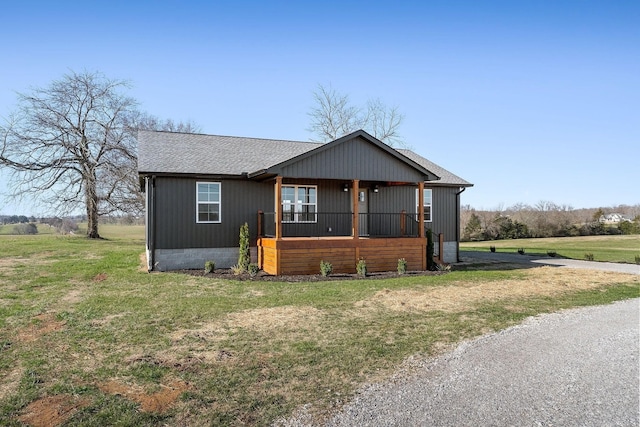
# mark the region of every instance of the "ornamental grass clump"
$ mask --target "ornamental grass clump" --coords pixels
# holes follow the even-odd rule
[[[407,262],[405,258],[400,258],[399,260],[398,258],[397,270],[399,275],[405,274],[407,270]]]
[[[320,272],[323,277],[325,277],[329,276],[332,272],[332,265],[330,262],[326,262],[322,260],[320,262]]]
[[[211,261],[213,260],[209,261],[206,261],[205,264],[205,269],[204,267],[205,274],[208,274],[214,272],[215,268],[215,261]]]
[[[366,277],[367,273],[367,268],[366,261],[362,258],[360,258],[360,259],[356,265],[356,267],[357,275],[361,277]]]
[[[253,278],[254,277],[258,274],[259,270],[260,270],[258,264],[254,263],[250,263],[252,264],[249,264],[247,270],[249,274],[249,276]]]

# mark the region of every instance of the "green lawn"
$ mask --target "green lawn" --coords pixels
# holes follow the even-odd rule
[[[550,251],[555,251],[558,257],[562,257],[581,260],[585,260],[585,254],[593,254],[595,261],[630,263],[636,263],[636,257],[640,257],[640,235],[618,235],[614,236],[594,236],[551,238],[506,240],[475,242],[464,242],[460,244],[460,250],[468,250],[489,251],[490,246],[495,246],[497,252],[516,252],[520,248],[524,248],[526,254],[546,255]]]
[[[320,415],[346,401],[361,384],[388,376],[411,355],[431,356],[460,341],[516,324],[529,316],[575,306],[603,304],[640,295],[639,276],[548,268],[513,270],[462,270],[440,275],[345,281],[303,282],[224,281],[172,273],[146,273],[139,259],[144,250],[142,227],[104,227],[100,231],[106,240],[91,241],[76,235],[0,236],[0,425],[34,424],[33,417],[46,413],[42,408],[55,406],[61,425],[124,426],[159,425],[267,425],[307,403]],[[554,280],[563,284],[554,289]]]
[[[55,234],[55,229],[46,224],[37,223],[36,225],[38,230],[38,234]],[[5,225],[0,225],[0,235],[10,235],[14,234],[14,228],[17,224],[7,224]]]

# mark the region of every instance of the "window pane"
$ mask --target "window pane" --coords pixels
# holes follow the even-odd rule
[[[282,206],[283,215],[282,218],[283,221],[290,221],[288,222],[294,221],[294,207],[295,206],[290,203],[284,203]]]
[[[425,221],[431,221],[431,207],[429,206],[425,206],[424,209],[424,217]]]
[[[282,199],[291,201],[295,200],[295,188],[293,187],[282,187]]]
[[[206,203],[208,204],[198,204],[198,220],[202,222],[215,222],[219,221],[219,204],[212,204]]]
[[[297,197],[296,201],[298,202],[296,203],[306,203],[307,201],[307,188],[305,187],[298,187]]]
[[[219,202],[220,200],[220,195],[219,186],[215,185],[211,190],[209,196],[209,201]]]
[[[424,189],[424,193],[423,191],[424,197],[424,205],[431,205],[431,199],[432,193],[431,189]]]

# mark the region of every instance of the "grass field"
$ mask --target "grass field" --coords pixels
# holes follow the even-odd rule
[[[101,227],[105,240],[91,241],[79,236],[0,236],[0,425],[136,426],[147,425],[267,425],[307,403],[318,418],[347,400],[361,384],[387,377],[411,356],[424,357],[441,352],[459,341],[517,324],[529,316],[575,306],[603,304],[640,295],[639,276],[544,267],[518,270],[479,270],[472,268],[439,275],[341,281],[291,283],[285,282],[228,281],[171,273],[148,273],[140,266],[144,245],[141,227]]]
[[[489,251],[490,246],[495,246],[497,252],[511,252],[516,253],[518,249],[523,248],[526,254],[535,255],[547,255],[547,251],[555,251],[558,257],[562,257],[580,260],[585,260],[585,254],[592,254],[595,261],[630,263],[636,263],[636,257],[640,257],[640,235],[618,235],[614,236],[592,236],[574,237],[506,240],[475,242],[464,242],[460,244],[460,250],[468,250]]]

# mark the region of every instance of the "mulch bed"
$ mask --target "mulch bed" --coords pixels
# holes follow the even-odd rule
[[[315,275],[284,275],[278,276],[270,275],[262,271],[253,277],[246,273],[237,275],[230,269],[216,269],[213,273],[205,273],[203,269],[197,270],[178,270],[179,273],[195,276],[215,279],[236,280],[244,281],[248,280],[255,281],[264,281],[268,282],[272,281],[283,282],[314,282],[325,281],[348,280],[377,279],[384,279],[401,277],[424,276],[431,276],[445,274],[445,271],[409,271],[400,276],[397,272],[390,272],[370,273],[364,278],[356,274],[332,274],[326,277],[319,274]]]

